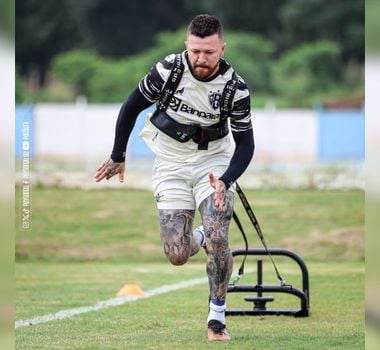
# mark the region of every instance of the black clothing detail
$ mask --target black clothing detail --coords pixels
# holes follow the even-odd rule
[[[125,153],[129,137],[135,124],[138,115],[142,111],[152,105],[152,102],[148,101],[144,96],[139,90],[136,87],[123,104],[120,110],[116,125],[114,147],[111,155],[111,159],[116,162],[125,162]]]
[[[232,134],[236,144],[234,153],[231,159],[230,164],[226,171],[220,178],[221,181],[223,181],[227,189],[240,177],[249,165],[253,156],[255,147],[254,142],[253,130],[248,130],[241,132],[232,132]]]

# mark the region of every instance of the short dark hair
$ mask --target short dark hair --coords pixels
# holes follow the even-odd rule
[[[221,22],[217,16],[213,15],[204,14],[200,14],[193,18],[188,27],[188,33],[196,36],[202,38],[216,34],[221,38],[223,37],[223,27]]]

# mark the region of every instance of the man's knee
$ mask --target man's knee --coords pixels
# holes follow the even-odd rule
[[[229,243],[227,234],[224,234],[220,232],[216,233],[215,232],[210,235],[210,236],[207,242],[207,248],[210,248],[210,250],[220,252],[218,253],[223,253],[227,251],[229,251]]]
[[[182,252],[178,251],[169,250],[164,247],[164,251],[166,256],[171,263],[176,266],[183,265],[188,261],[190,254],[186,254],[188,253],[183,251]]]
[[[182,265],[187,262],[191,254],[191,230],[195,212],[192,210],[159,210],[160,220],[160,232],[165,254],[169,261],[174,265]]]

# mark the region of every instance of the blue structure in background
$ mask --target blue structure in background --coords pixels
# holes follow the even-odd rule
[[[153,105],[152,106],[141,112],[137,118],[135,126],[130,136],[128,144],[128,148],[127,150],[131,157],[135,159],[138,158],[153,158],[154,154],[142,139],[138,136],[144,126],[147,113],[153,113],[156,107],[157,106]]]
[[[317,109],[318,117],[318,159],[324,161],[355,160],[364,160],[365,156],[365,127],[364,110],[335,110]]]
[[[34,146],[35,142],[34,131],[34,114],[32,106],[16,106],[15,121],[15,153],[17,158],[22,158],[23,150],[28,151],[28,157],[33,159],[34,155]]]

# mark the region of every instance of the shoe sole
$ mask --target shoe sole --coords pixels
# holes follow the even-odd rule
[[[208,340],[211,341],[227,341],[231,339],[227,331],[228,330],[224,330],[222,334],[217,333],[213,332],[209,327],[208,329]]]

